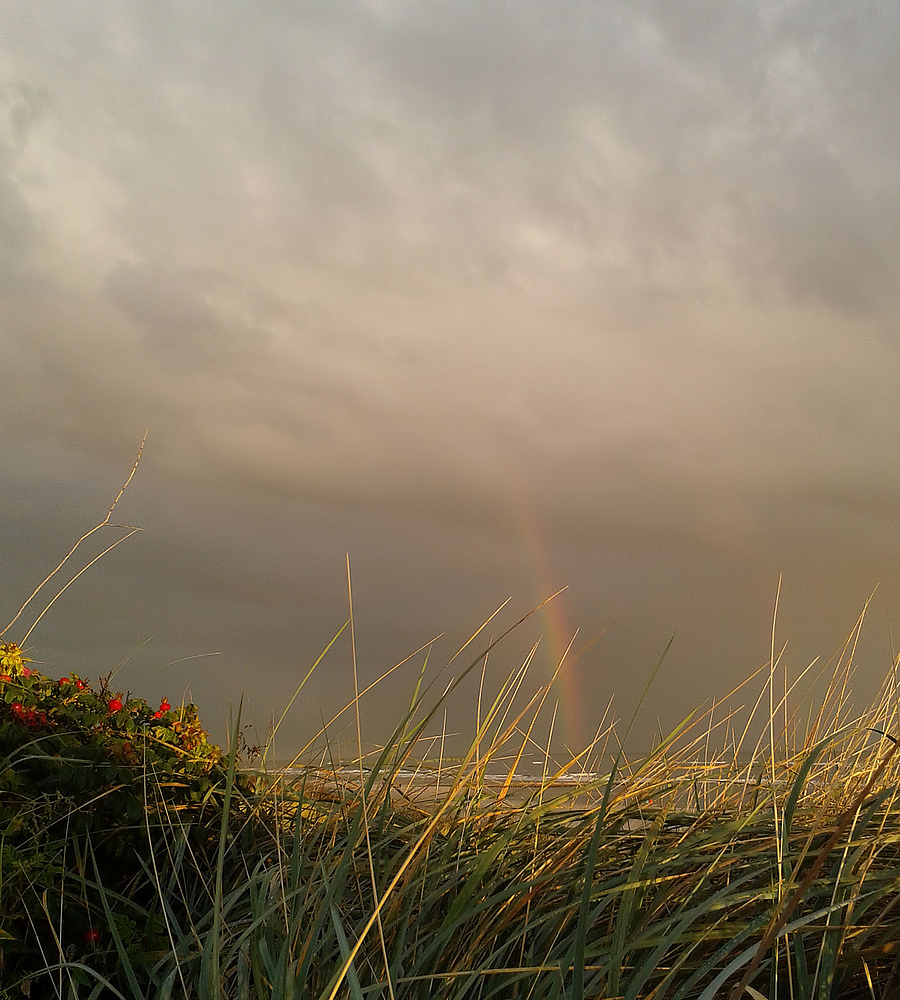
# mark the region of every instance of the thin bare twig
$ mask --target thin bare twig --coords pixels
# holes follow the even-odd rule
[[[112,504],[104,520],[82,535],[62,560],[43,580],[20,608],[16,615],[0,633],[0,638],[8,632],[42,589],[63,567],[84,541],[97,531],[106,526],[114,526],[129,530],[129,534],[118,540],[123,541],[142,528],[126,525],[110,525],[110,519],[118,503],[134,476],[140,461],[149,430],[148,428],[144,433],[137,456],[131,471]],[[58,598],[81,573],[84,569],[62,588],[44,609],[29,629],[22,641],[26,641],[40,619]],[[117,542],[107,548],[102,555],[119,543]],[[97,561],[96,557],[88,566]]]

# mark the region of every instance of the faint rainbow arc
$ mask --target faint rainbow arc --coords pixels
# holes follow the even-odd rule
[[[566,611],[564,594],[560,594],[542,606],[540,613],[546,627],[546,635],[555,667],[563,662],[557,679],[565,724],[569,741],[580,749],[585,733],[584,715],[573,665],[573,651],[566,653],[576,632]],[[518,528],[521,534],[534,578],[537,599],[542,601],[559,590],[560,585],[554,572],[536,513],[524,490],[520,487],[515,490],[514,506]]]

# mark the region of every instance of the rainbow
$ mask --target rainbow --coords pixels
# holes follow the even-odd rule
[[[544,637],[549,643],[554,667],[561,665],[556,681],[559,694],[564,732],[570,747],[580,750],[586,741],[585,721],[571,646],[577,631],[572,625],[567,610],[564,592],[560,593],[541,607],[540,613],[544,626]],[[533,572],[536,602],[544,601],[561,588],[552,563],[536,512],[520,484],[514,492],[514,506],[517,524]]]

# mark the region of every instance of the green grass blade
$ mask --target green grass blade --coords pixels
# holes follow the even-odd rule
[[[329,909],[333,927],[338,941],[342,960],[348,963],[347,980],[352,997],[356,1000],[363,1000],[363,994],[352,958],[350,958],[350,947],[341,923],[337,907],[332,903]]]
[[[139,985],[129,954],[125,948],[102,882],[94,853],[89,841],[87,847],[91,857],[101,901],[107,921],[107,925],[114,942],[121,966],[133,996],[135,1000],[144,1000],[144,992]]]

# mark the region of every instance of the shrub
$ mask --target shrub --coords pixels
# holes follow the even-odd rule
[[[159,944],[163,928],[154,898],[154,882],[147,874],[159,862],[160,847],[178,840],[201,861],[212,856],[220,831],[228,760],[204,732],[193,704],[174,707],[164,697],[156,710],[143,700],[109,688],[109,678],[94,685],[73,673],[55,680],[26,665],[31,662],[14,642],[0,646],[0,974],[40,968],[41,956],[72,957],[103,946],[112,931],[101,894],[110,888],[133,903],[145,926],[128,917],[114,932],[133,949],[151,950]]]

